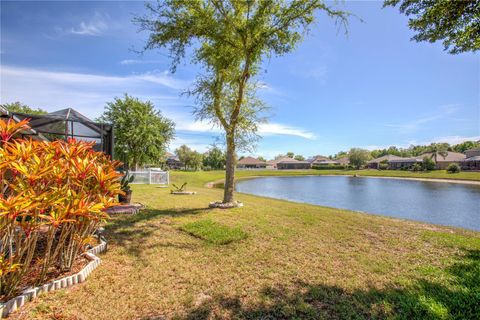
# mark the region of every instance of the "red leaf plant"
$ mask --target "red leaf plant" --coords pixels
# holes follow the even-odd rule
[[[84,251],[99,223],[108,218],[105,209],[116,204],[116,197],[120,192],[119,175],[115,170],[120,163],[110,160],[104,153],[93,151],[93,143],[70,139],[66,141],[39,141],[16,137],[23,131],[28,129],[28,121],[16,122],[10,119],[6,121],[0,120],[0,282],[0,296],[9,297],[21,290],[20,285],[34,265],[40,265],[40,272],[35,273],[36,281],[40,285],[45,279],[48,271],[51,267],[61,271],[70,271],[77,256]]]

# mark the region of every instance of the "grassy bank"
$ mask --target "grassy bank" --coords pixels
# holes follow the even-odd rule
[[[480,172],[462,172],[454,174],[447,173],[445,170],[438,170],[427,172],[415,172],[395,170],[239,170],[235,173],[237,178],[241,178],[255,176],[280,176],[303,175],[356,175],[361,176],[384,177],[412,178],[429,179],[463,180],[472,181],[480,181]],[[208,182],[224,179],[225,171],[210,171],[208,172],[175,172],[172,177],[173,183],[177,182],[186,181],[191,185],[202,186]]]
[[[376,318],[407,319],[478,319],[480,312],[480,233],[425,224],[246,195],[237,195],[246,207],[231,210],[207,209],[208,202],[221,198],[222,190],[204,188],[205,183],[222,178],[222,172],[180,173],[172,173],[172,182],[189,182],[188,188],[199,193],[193,196],[171,196],[168,189],[145,185],[134,185],[133,200],[146,204],[148,209],[136,216],[116,216],[106,225],[109,250],[102,258],[103,263],[85,283],[68,290],[57,291],[40,298],[12,317],[24,319],[281,319],[368,319]],[[267,171],[254,172],[242,171],[239,176],[273,174]],[[325,171],[302,171],[295,174],[333,174]]]

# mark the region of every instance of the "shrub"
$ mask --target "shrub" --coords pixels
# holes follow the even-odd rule
[[[100,222],[108,217],[104,209],[115,204],[116,195],[120,193],[119,175],[115,170],[118,164],[109,160],[105,154],[93,151],[93,143],[82,142],[74,140],[49,142],[12,138],[22,131],[28,129],[28,122],[24,121],[16,123],[10,119],[6,122],[0,119],[0,187],[2,191],[0,198],[0,295],[7,297],[15,294],[21,282],[34,265],[40,270],[31,275],[35,277],[37,283],[43,282],[49,269],[54,267],[62,271],[70,270],[79,253],[83,251]]]
[[[346,168],[344,165],[335,165],[330,164],[326,165],[312,165],[312,169],[319,170],[342,170]]]
[[[421,171],[423,170],[423,166],[419,163],[415,163],[412,167],[411,170],[414,171]]]
[[[379,163],[378,168],[380,170],[387,170],[389,166],[389,164],[387,163]]]
[[[436,165],[434,161],[431,157],[427,157],[427,156],[423,158],[423,166],[424,170],[429,171],[434,170]]]
[[[448,173],[459,173],[461,169],[460,170],[460,166],[456,163],[452,163],[448,165],[447,169],[446,169]]]

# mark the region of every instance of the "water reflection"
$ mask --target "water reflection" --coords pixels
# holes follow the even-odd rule
[[[237,182],[237,191],[258,195],[320,205],[372,213],[445,225],[462,227],[476,230],[480,230],[480,186],[474,185],[377,178],[358,178],[341,176],[331,177],[321,176],[304,177],[267,177],[241,181]]]

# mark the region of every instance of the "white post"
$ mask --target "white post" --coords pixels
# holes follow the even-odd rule
[[[149,180],[149,184],[151,184],[152,183],[151,178],[152,180],[151,174],[151,170],[149,167],[148,172]]]
[[[167,177],[167,187],[169,184],[169,171],[166,171]]]

